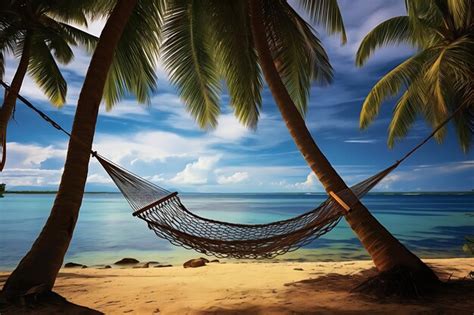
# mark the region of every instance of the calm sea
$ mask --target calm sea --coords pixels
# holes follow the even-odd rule
[[[462,257],[466,254],[462,250],[465,235],[474,235],[474,194],[461,193],[457,194],[373,194],[365,197],[364,202],[376,217],[399,239],[412,250],[422,257]],[[195,252],[175,247],[166,241],[158,238],[147,227],[144,222],[131,216],[131,210],[120,194],[86,194],[72,242],[65,260],[91,265],[98,264],[110,264],[123,257],[134,257],[142,261],[150,260],[173,264],[182,263],[185,259],[201,256]],[[182,194],[181,199],[188,208],[199,215],[215,219],[241,223],[262,223],[289,218],[312,209],[326,198],[320,194]],[[11,269],[28,250],[45,222],[54,199],[54,194],[8,194],[0,200],[0,270]],[[369,258],[345,222],[342,220],[334,230],[304,248],[277,258],[283,260],[320,261],[360,259]]]

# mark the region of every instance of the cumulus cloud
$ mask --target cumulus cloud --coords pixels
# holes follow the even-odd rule
[[[117,134],[107,134],[99,133],[96,137],[95,146],[99,152],[107,152],[107,156],[118,162],[123,164],[128,160],[136,162],[139,161],[144,161],[148,162],[156,160],[161,161],[165,161],[170,158],[183,157],[193,157],[198,155],[209,148],[210,140],[197,137],[186,137],[175,133],[162,131],[145,131],[140,133],[123,135]]]
[[[209,175],[214,168],[216,164],[220,158],[219,156],[208,156],[206,157],[201,157],[196,161],[192,163],[187,164],[184,169],[180,172],[176,174],[176,176],[171,179],[170,178],[170,182],[178,184],[207,184]]]
[[[235,141],[240,139],[246,136],[250,133],[250,130],[242,125],[235,117],[231,112],[230,114],[224,114],[219,117],[219,123],[217,127],[211,134],[216,137],[223,140],[228,141]]]
[[[246,172],[237,172],[229,176],[218,176],[217,181],[220,184],[234,184],[246,181],[249,177],[248,173]]]
[[[56,147],[51,145],[47,146],[43,146],[36,144],[28,144],[13,142],[7,143],[8,153],[6,169],[19,168],[31,168],[38,167],[44,162],[49,159],[56,158],[64,158],[66,154],[66,150],[61,148]]]

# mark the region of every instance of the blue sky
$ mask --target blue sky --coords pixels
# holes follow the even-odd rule
[[[222,95],[223,113],[215,130],[201,131],[187,113],[174,88],[169,84],[165,71],[158,67],[159,87],[150,106],[139,105],[132,98],[121,102],[110,112],[101,109],[94,144],[96,150],[130,170],[170,190],[201,192],[281,192],[324,191],[306,164],[287,132],[268,90],[263,90],[263,110],[257,131],[248,130],[238,124],[228,106],[228,95]],[[365,131],[358,130],[358,119],[363,99],[378,78],[413,52],[409,47],[392,47],[379,50],[364,68],[354,67],[354,55],[363,36],[379,22],[393,16],[404,14],[404,0],[339,1],[348,34],[348,43],[341,47],[338,38],[325,36],[323,29],[317,28],[335,69],[335,82],[329,87],[313,87],[306,122],[318,144],[348,184],[354,184],[392,163],[430,132],[424,121],[418,121],[407,137],[392,149],[386,147],[387,130],[394,102],[386,102],[378,119]],[[62,172],[68,140],[23,105],[19,104],[9,129],[7,166],[0,178],[11,189],[56,189]],[[380,191],[441,191],[470,190],[474,188],[474,154],[463,154],[451,128],[448,136],[441,145],[431,141],[376,187]],[[71,125],[78,96],[89,61],[87,55],[76,49],[76,59],[62,70],[69,83],[67,103],[62,109],[53,108],[29,78],[25,80],[21,93],[68,129]],[[91,160],[87,190],[114,190],[113,185],[96,161]],[[8,56],[6,81],[10,80],[15,70],[17,60]],[[93,23],[89,30],[98,35],[103,23]]]

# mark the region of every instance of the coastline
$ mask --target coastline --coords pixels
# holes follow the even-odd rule
[[[74,268],[62,269],[56,282],[55,291],[73,303],[109,314],[123,313],[138,314],[274,314],[315,313],[394,313],[398,314],[415,313],[443,313],[470,314],[474,308],[474,290],[467,290],[462,294],[450,294],[439,296],[432,300],[409,301],[401,303],[395,300],[381,301],[354,294],[349,290],[376,272],[370,260],[356,260],[340,262],[250,262],[233,263],[227,262],[211,263],[199,268],[184,268],[180,266],[161,268],[121,268],[101,269],[90,267],[86,269]],[[441,279],[453,283],[469,276],[474,269],[474,258],[452,258],[450,259],[429,259],[425,260],[438,274]],[[0,271],[0,285],[3,285],[8,273]]]

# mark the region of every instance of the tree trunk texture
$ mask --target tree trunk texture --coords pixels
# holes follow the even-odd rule
[[[7,129],[9,121],[12,116],[15,107],[17,96],[20,91],[22,84],[28,68],[30,56],[31,42],[29,36],[27,35],[24,41],[24,45],[22,51],[22,53],[18,67],[10,85],[9,91],[5,91],[5,95],[3,104],[0,110],[0,145],[2,149],[2,153],[0,163],[0,172],[2,171],[5,165],[6,161],[6,151]]]
[[[7,280],[3,288],[6,298],[13,298],[24,294],[34,287],[36,291],[47,291],[52,290],[58,273],[63,263],[64,257],[70,243],[81,205],[87,176],[92,145],[99,108],[107,75],[114,56],[114,52],[129,18],[138,0],[119,0],[115,6],[108,19],[102,32],[96,49],[91,60],[79,98],[71,133],[66,160],[58,192],[49,217],[39,236],[28,253],[22,260]]]
[[[387,271],[397,266],[404,266],[416,271],[421,270],[426,271],[427,267],[417,256],[412,253],[384,228],[350,190],[342,179],[332,166],[316,144],[305,124],[304,120],[298,111],[278,73],[267,42],[263,21],[261,0],[250,0],[251,23],[252,35],[263,74],[285,123],[295,143],[313,172],[315,173],[327,192],[344,193],[344,201],[351,206],[351,211],[345,215],[346,220],[360,241],[371,257],[375,265],[379,271]]]

